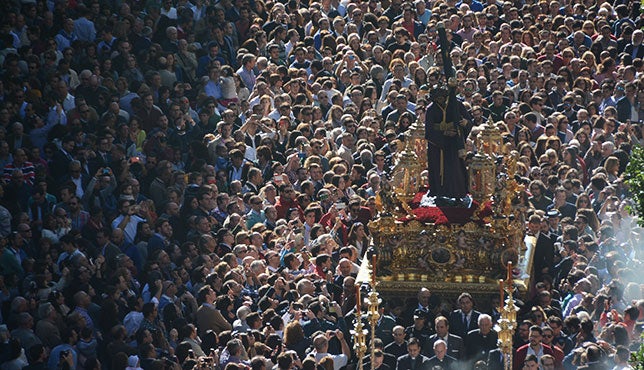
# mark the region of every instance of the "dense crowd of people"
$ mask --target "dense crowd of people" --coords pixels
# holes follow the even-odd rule
[[[439,24],[447,29],[448,50],[458,84],[456,93],[471,128],[464,150],[474,153],[481,125],[494,122],[518,159],[518,180],[526,187],[518,205],[526,215],[526,231],[536,237],[532,295],[521,302],[515,343],[513,369],[630,369],[629,354],[639,348],[644,316],[641,270],[643,230],[639,227],[624,174],[633,148],[642,143],[644,112],[644,24],[636,1],[366,0],[297,0],[143,1],[15,0],[1,2],[0,50],[0,162],[4,175],[0,192],[0,369],[115,369],[355,369],[358,363],[351,332],[356,315],[356,272],[371,243],[368,221],[377,216],[378,197],[412,122],[424,122],[433,87],[446,84],[437,33]],[[373,356],[365,356],[365,369],[501,369],[503,361],[493,326],[498,318],[498,304],[487,313],[479,312],[472,296],[464,291],[455,302],[425,288],[406,301],[385,298],[380,308]]]

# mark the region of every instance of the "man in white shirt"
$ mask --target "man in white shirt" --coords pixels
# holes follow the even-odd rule
[[[315,337],[313,341],[314,350],[313,354],[317,363],[323,358],[327,356],[333,357],[334,370],[338,370],[347,365],[348,361],[351,357],[351,353],[342,331],[338,329],[334,331],[328,331]],[[328,353],[328,341],[334,336],[340,341],[342,349],[342,354],[334,355]]]

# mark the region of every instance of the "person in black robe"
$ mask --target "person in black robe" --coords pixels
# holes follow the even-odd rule
[[[425,136],[428,141],[429,195],[438,197],[453,198],[464,198],[468,192],[467,174],[464,160],[465,154],[465,140],[472,126],[470,116],[463,104],[457,100],[454,91],[455,80],[450,79],[450,90],[443,86],[434,88],[431,94],[433,101],[426,110],[425,123]]]

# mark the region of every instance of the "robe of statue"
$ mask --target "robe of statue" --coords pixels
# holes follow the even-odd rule
[[[447,103],[445,108],[436,102],[431,102],[426,111],[425,124],[425,136],[428,141],[429,196],[453,198],[461,198],[466,196],[468,192],[467,173],[464,160],[459,157],[459,151],[463,152],[465,148],[465,140],[471,128],[471,122],[467,111],[461,102],[455,101]],[[458,117],[458,122],[462,119],[468,119],[468,124],[464,127],[455,122],[447,122],[448,117]],[[445,135],[446,131],[456,129],[457,134],[453,136]],[[458,112],[449,113],[448,109],[454,109]]]

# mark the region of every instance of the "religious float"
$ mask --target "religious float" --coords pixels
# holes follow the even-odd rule
[[[379,214],[369,225],[378,257],[375,268],[379,292],[386,296],[409,297],[425,286],[445,298],[453,298],[464,290],[488,303],[493,293],[498,292],[499,278],[510,277],[519,295],[524,296],[529,292],[534,238],[525,235],[525,217],[521,199],[523,188],[515,179],[517,154],[502,142],[501,133],[491,121],[479,128],[476,153],[468,161],[469,196],[462,199],[433,199],[426,194],[427,159],[423,123],[417,121],[406,134],[405,148],[398,155],[389,181],[384,182],[377,199]]]
[[[383,180],[376,201],[379,215],[369,224],[373,245],[363,259],[363,264],[356,279],[357,291],[357,313],[353,329],[354,347],[359,359],[358,370],[363,368],[362,360],[367,351],[367,331],[362,319],[366,318],[371,330],[370,355],[374,353],[373,338],[379,315],[380,295],[390,298],[403,298],[413,296],[424,286],[440,296],[444,302],[453,302],[461,292],[468,292],[475,297],[479,308],[490,307],[493,296],[499,298],[497,309],[500,315],[495,327],[498,334],[498,345],[503,355],[503,369],[508,370],[512,367],[512,339],[517,326],[515,298],[528,298],[532,285],[531,275],[536,239],[525,233],[526,192],[516,178],[518,154],[509,144],[504,144],[501,132],[491,120],[476,129],[477,133],[468,135],[474,140],[474,151],[466,159],[468,195],[460,198],[430,196],[427,187],[429,183],[427,134],[423,120],[419,118],[406,133],[404,149],[396,155],[390,178]],[[440,22],[437,26],[441,45],[440,57],[444,62],[444,74],[450,89],[448,101],[455,101],[455,83],[448,54],[445,27]],[[443,121],[436,123],[439,129],[459,131],[460,116],[454,114],[455,109],[447,103],[442,109]],[[365,314],[361,308],[360,286],[369,286]],[[443,175],[445,164],[440,150],[440,165],[432,167]]]

